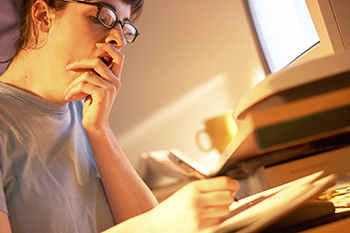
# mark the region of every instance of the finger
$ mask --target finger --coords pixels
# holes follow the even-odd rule
[[[105,43],[97,43],[96,46],[98,49],[106,52],[110,55],[113,60],[112,63],[111,69],[119,78],[124,63],[125,57],[125,56],[121,51],[111,44]]]
[[[239,188],[239,182],[231,178],[224,176],[221,177],[218,177],[206,180],[201,180],[196,182],[198,183],[196,184],[199,191],[204,192],[210,192],[220,190],[229,190],[232,192],[236,192]]]
[[[203,229],[208,227],[216,225],[222,222],[223,221],[222,218],[210,218],[208,219],[204,219],[200,220],[199,225],[199,229]]]
[[[103,88],[112,90],[116,89],[119,90],[121,86],[120,80],[118,78],[114,84],[109,82],[109,81],[102,78],[101,78],[91,71],[92,72],[85,72],[84,74],[79,77],[75,79],[68,85],[67,90],[72,88],[74,86],[79,84],[80,83],[85,82],[90,84],[96,86]]]
[[[79,100],[83,99],[88,96],[94,96],[94,102],[102,102],[103,100],[108,94],[106,94],[106,91],[108,90],[86,83],[80,83],[69,90],[69,91],[66,95],[66,100],[68,101]]]
[[[96,86],[103,86],[107,85],[106,81],[93,74],[92,72],[85,72],[85,73],[72,81],[68,86],[66,90],[66,92],[70,89],[79,84],[85,82],[85,83],[89,83]]]
[[[97,58],[93,58],[91,59],[81,59],[67,65],[66,69],[72,71],[82,71],[97,74],[94,76],[97,76],[110,82],[114,84],[118,82],[119,82],[119,78],[111,71],[101,59]]]
[[[67,88],[65,92],[67,101],[83,99],[84,98],[88,95],[94,95],[95,97],[100,96],[99,98],[102,99],[101,94],[107,95],[106,90],[107,91],[111,94],[115,94],[119,89],[100,78],[90,73],[86,72],[85,74],[72,81],[72,82]],[[120,87],[120,85],[117,86]]]
[[[200,213],[200,218],[219,218],[223,219],[225,217],[230,214],[229,206],[217,206],[213,207],[209,207],[201,209]]]
[[[221,191],[206,192],[201,194],[200,199],[199,197],[198,202],[197,204],[202,207],[209,206],[230,206],[233,202],[235,200],[233,194],[232,196],[232,192],[228,190],[222,190],[224,191],[219,190]]]
[[[85,83],[82,83],[78,85],[73,87],[74,88],[68,89],[70,90],[66,92],[66,96],[65,97],[66,101],[72,101],[79,100],[83,99],[89,95],[85,90],[84,92],[84,86],[88,84]]]

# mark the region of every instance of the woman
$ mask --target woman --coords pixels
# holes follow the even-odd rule
[[[157,203],[153,195],[132,168],[108,125],[109,114],[116,96],[121,86],[120,80],[124,57],[121,50],[127,43],[133,43],[139,33],[130,22],[138,17],[141,12],[143,0],[105,0],[101,3],[94,1],[60,0],[24,0],[21,9],[21,33],[16,54],[8,69],[0,78],[0,187],[0,232],[99,232],[105,230],[109,232],[169,232],[169,228],[177,232],[194,232],[201,228],[220,222],[228,213],[228,207],[233,201],[232,193],[238,189],[238,183],[231,179],[222,177],[214,179],[195,182],[187,186],[156,207]]]

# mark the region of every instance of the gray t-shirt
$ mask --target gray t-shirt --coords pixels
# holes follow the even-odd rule
[[[87,138],[81,124],[83,101],[77,101],[62,105],[50,102],[13,87],[0,82],[0,210],[8,213],[13,233],[26,232],[43,232],[47,233],[60,232],[68,233],[79,232],[98,232],[113,226],[113,219]]]

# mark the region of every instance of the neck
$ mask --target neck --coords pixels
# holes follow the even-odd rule
[[[16,87],[23,90],[38,96],[49,101],[57,103],[65,103],[64,94],[64,89],[60,88],[56,85],[55,80],[59,80],[59,77],[55,77],[52,73],[47,58],[41,53],[36,50],[29,51],[21,51],[14,59],[4,74],[0,77],[0,81]]]

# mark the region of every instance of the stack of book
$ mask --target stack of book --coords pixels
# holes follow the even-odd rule
[[[258,167],[271,167],[313,155],[329,155],[327,160],[323,165],[319,162],[315,165],[309,164],[313,169],[302,168],[302,163],[297,164],[293,167],[294,171],[303,170],[297,178],[314,172],[318,169],[327,171],[326,164],[331,164],[330,169],[343,175],[350,172],[350,166],[342,166],[350,163],[350,53],[345,53],[339,55],[327,57],[289,68],[266,78],[243,97],[236,110],[236,118],[241,121],[241,126],[236,137],[231,141],[223,155],[223,159],[217,170],[216,175],[228,174],[237,178],[245,176]],[[281,171],[287,167],[278,169]],[[281,181],[273,184],[278,185]]]

